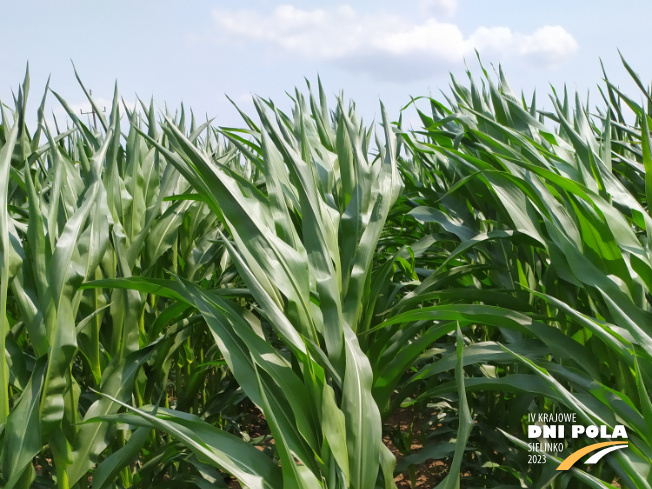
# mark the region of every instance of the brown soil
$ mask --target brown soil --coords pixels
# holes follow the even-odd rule
[[[409,471],[399,474],[395,479],[398,489],[429,489],[435,486],[445,477],[449,468],[448,463],[440,460],[430,460],[413,468],[416,486],[412,486]],[[424,447],[419,441],[422,434],[420,428],[423,419],[410,408],[398,410],[385,423],[385,431],[390,431],[397,428],[406,434],[410,429],[410,425],[413,424],[413,436],[410,449],[412,453]],[[249,405],[246,409],[243,426],[251,438],[256,438],[270,433],[262,412],[254,406]],[[399,462],[403,456],[393,443],[388,434],[383,440]],[[227,482],[228,489],[241,489],[241,485],[236,480],[232,479]],[[269,439],[256,446],[261,450],[272,444],[273,440]]]
[[[244,411],[244,416],[242,420],[242,427],[252,439],[260,437],[269,434],[269,427],[261,410],[257,407],[249,402],[245,404],[244,402],[240,405]]]
[[[429,489],[435,486],[444,478],[450,468],[446,462],[439,460],[429,460],[424,463],[414,467],[414,475],[416,485],[412,486],[410,473],[407,471],[399,474],[395,479],[398,489]],[[386,422],[386,431],[398,428],[403,432],[408,433],[411,428],[413,431],[412,440],[410,448],[410,452],[416,452],[424,447],[420,441],[422,435],[427,434],[421,432],[421,426],[423,419],[419,412],[417,415],[411,407],[405,409],[401,409],[391,415]],[[389,436],[385,436],[383,440],[393,454],[396,458],[398,463],[404,456],[394,444]]]

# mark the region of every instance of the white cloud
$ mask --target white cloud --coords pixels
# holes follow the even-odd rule
[[[544,26],[529,34],[516,32],[508,27],[479,27],[467,37],[456,24],[427,17],[417,22],[407,17],[381,13],[361,14],[350,6],[306,10],[290,5],[280,5],[269,14],[248,10],[215,9],[212,13],[220,31],[232,41],[237,38],[243,42],[265,43],[270,50],[278,50],[307,59],[327,60],[354,71],[366,72],[382,78],[401,80],[425,77],[437,72],[448,70],[453,64],[461,63],[465,57],[473,56],[476,48],[486,61],[503,61],[511,57],[544,68],[556,68],[578,50],[578,43],[562,26]],[[425,0],[422,4],[452,13],[456,6],[456,0]]]
[[[421,11],[427,15],[439,16],[438,15],[450,16],[454,15],[457,10],[458,2],[457,0],[421,0],[419,4]]]
[[[526,37],[521,48],[521,54],[527,57],[532,61],[536,62],[540,62],[547,66],[557,67],[563,60],[563,53],[573,53],[578,49],[578,45],[573,36],[560,26],[545,26],[538,29],[531,35]]]

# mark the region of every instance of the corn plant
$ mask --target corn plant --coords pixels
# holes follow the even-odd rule
[[[184,192],[188,185],[172,165],[168,165],[137,131],[140,114],[128,113],[132,128],[121,143],[120,109],[117,94],[108,120],[100,114],[101,129],[97,132],[85,126],[60,98],[75,127],[53,135],[44,115],[45,95],[40,106],[37,132],[30,136],[25,121],[29,79],[28,75],[17,96],[15,112],[3,107],[2,140],[2,233],[2,276],[3,358],[0,365],[3,374],[2,473],[4,487],[29,487],[37,474],[31,461],[38,457],[39,479],[48,480],[51,467],[59,488],[87,484],[86,474],[104,450],[116,450],[125,445],[129,433],[102,424],[83,424],[81,420],[116,413],[120,405],[99,393],[139,405],[168,397],[167,381],[172,363],[180,366],[176,373],[179,383],[173,397],[191,400],[199,392],[203,392],[211,361],[221,361],[222,356],[211,348],[203,325],[166,301],[133,291],[80,288],[84,281],[139,275],[162,276],[170,270],[200,282],[210,277],[219,285],[221,273],[213,273],[224,250],[215,242],[219,232],[213,217],[201,203],[166,201],[166,197]],[[212,138],[205,143],[219,154],[230,151]],[[149,380],[141,370],[148,363],[159,368]],[[190,137],[197,138],[204,129],[193,121]],[[121,471],[122,484],[132,483],[130,471]],[[169,322],[182,324],[162,336]],[[139,434],[140,448],[151,439]]]
[[[577,98],[573,110],[566,94],[561,99],[552,95],[553,113],[537,113],[536,106],[514,96],[501,73],[501,85],[495,86],[490,77],[482,90],[472,81],[469,89],[453,81],[454,100],[449,107],[432,100],[432,116],[421,113],[425,129],[422,141],[410,134],[406,137],[415,156],[435,171],[435,177],[425,178],[410,167],[419,201],[430,206],[417,207],[410,213],[423,223],[435,223],[440,230],[453,234],[459,243],[446,259],[450,263],[469,260],[490,265],[487,276],[472,285],[478,303],[452,306],[459,315],[476,311],[477,323],[495,327],[495,332],[483,328],[469,336],[466,358],[492,367],[465,381],[468,393],[496,390],[516,396],[511,408],[504,402],[482,407],[483,422],[489,430],[493,419],[500,419],[513,432],[504,434],[521,449],[527,447],[515,434],[523,432],[519,422],[527,410],[566,409],[578,413],[583,422],[628,426],[631,449],[614,456],[594,475],[575,468],[573,475],[589,487],[612,487],[614,479],[628,487],[647,488],[651,482],[649,440],[650,404],[649,391],[650,289],[649,210],[644,193],[650,186],[643,182],[649,166],[649,118],[640,106],[629,103],[636,114],[636,124],[624,130],[617,89],[608,83],[607,91],[613,104],[596,121]],[[548,456],[549,466],[540,472],[524,465],[513,475],[535,487],[565,487],[571,475],[553,471],[560,459]],[[407,392],[415,392],[417,382],[451,368],[451,359],[443,355],[439,361],[427,365],[408,382]],[[452,307],[440,304],[403,314],[405,319],[439,318]],[[455,387],[438,384],[434,378],[429,389],[419,394],[421,398],[438,397]],[[427,300],[443,294],[425,281],[413,294]],[[549,118],[557,125],[556,134],[542,123]],[[484,460],[495,460],[491,449],[482,451]]]
[[[2,106],[0,130],[0,351],[0,477],[3,487],[226,487],[230,476],[246,488],[393,488],[397,474],[408,471],[414,487],[419,464],[434,458],[445,467],[436,487],[650,488],[651,464],[650,339],[652,256],[649,249],[652,160],[649,131],[652,94],[625,61],[625,68],[643,92],[640,104],[605,78],[601,106],[592,114],[588,103],[553,90],[548,112],[512,92],[503,74],[464,84],[453,78],[450,97],[415,99],[423,127],[411,132],[391,123],[383,108],[381,125],[365,125],[340,96],[333,111],[320,84],[317,97],[295,90],[291,114],[280,111],[271,100],[254,99],[256,118],[242,112],[244,128],[218,128],[184,110],[157,116],[153,102],[131,109],[121,106],[117,90],[108,117],[101,113],[82,84],[100,126],[86,125],[57,94],[46,88],[34,132],[27,125],[28,75],[11,107]],[[583,423],[626,426],[630,445],[591,469],[556,472],[560,457],[549,453],[545,465],[529,465],[523,428],[527,413],[573,411]],[[67,112],[71,127],[53,130],[43,111],[50,92]],[[417,410],[410,433],[388,423],[407,409]],[[561,456],[581,447],[581,441],[569,440]],[[248,411],[263,428],[257,433]]]

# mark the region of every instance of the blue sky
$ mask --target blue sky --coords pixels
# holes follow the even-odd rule
[[[33,111],[50,74],[52,87],[77,110],[86,106],[70,65],[73,60],[84,83],[102,103],[109,103],[116,79],[123,99],[132,101],[139,97],[175,108],[182,101],[198,115],[213,117],[219,126],[239,123],[224,93],[249,110],[251,93],[271,98],[283,107],[287,92],[304,85],[304,77],[314,82],[319,74],[329,95],[343,90],[346,97],[353,98],[366,118],[378,118],[378,100],[383,100],[393,118],[410,97],[448,91],[449,73],[463,78],[466,64],[477,74],[476,48],[486,65],[501,63],[513,88],[530,95],[535,88],[540,101],[546,98],[549,84],[581,91],[583,97],[590,88],[594,104],[600,103],[595,85],[601,82],[600,57],[606,65],[610,78],[639,98],[618,58],[618,48],[646,82],[652,79],[652,68],[644,49],[652,7],[652,1],[634,0],[617,4],[605,1],[451,0],[420,0],[401,4],[394,0],[332,2],[295,0],[284,2],[265,0],[243,1],[117,1],[107,2],[34,0],[22,2],[1,2],[0,99],[8,104],[23,76],[27,60],[30,64]]]

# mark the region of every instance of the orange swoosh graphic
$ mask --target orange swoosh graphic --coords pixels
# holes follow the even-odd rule
[[[614,441],[610,442],[605,442],[593,444],[585,447],[575,452],[570,455],[558,466],[556,470],[561,471],[568,470],[581,458],[585,455],[601,448],[614,445],[619,445],[627,444],[627,442],[619,441]]]

